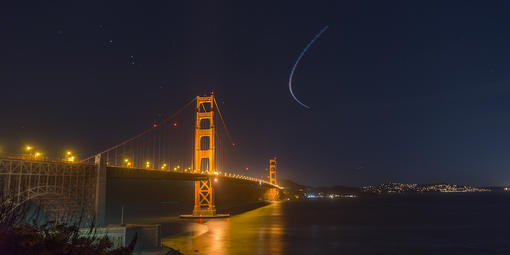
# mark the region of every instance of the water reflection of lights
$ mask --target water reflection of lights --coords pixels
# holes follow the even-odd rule
[[[167,238],[163,238],[163,244],[179,250],[184,254],[196,254],[195,249],[200,254],[273,254],[277,255],[283,253],[283,243],[282,238],[285,234],[285,228],[282,210],[281,203],[273,203],[273,204],[224,219],[205,219],[201,222],[197,220],[195,223],[190,223],[190,229],[178,236]]]

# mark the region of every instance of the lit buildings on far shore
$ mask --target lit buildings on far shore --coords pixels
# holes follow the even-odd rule
[[[348,198],[357,198],[358,196],[354,194],[345,194],[327,193],[320,192],[318,193],[306,193],[305,192],[304,197],[308,199],[325,198],[333,199]]]
[[[393,183],[384,184],[372,186],[365,186],[361,188],[363,192],[378,194],[404,193],[409,192],[440,192],[444,193],[459,192],[488,192],[492,191],[491,189],[474,187],[464,185],[440,184],[415,184]]]

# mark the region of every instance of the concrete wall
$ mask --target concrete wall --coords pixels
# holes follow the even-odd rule
[[[135,247],[135,250],[153,249],[161,247],[161,229],[160,225],[156,224],[129,224],[125,226],[115,225],[111,225],[104,227],[96,228],[96,237],[102,237],[106,235],[113,243],[112,248],[127,247],[131,242],[137,233],[137,239]],[[89,230],[90,229],[85,228],[80,230],[83,235],[87,235]]]

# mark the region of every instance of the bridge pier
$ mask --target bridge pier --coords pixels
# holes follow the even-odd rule
[[[280,190],[277,188],[269,188],[264,195],[264,199],[268,201],[279,201],[280,199]]]
[[[193,213],[194,217],[207,216],[212,216],[216,215],[216,211],[214,202],[213,189],[211,178],[200,180],[195,181],[195,203]]]
[[[105,225],[106,203],[106,189],[107,179],[106,158],[99,154],[95,156],[96,172],[96,182],[95,203],[94,207],[95,211],[95,225],[100,227]]]

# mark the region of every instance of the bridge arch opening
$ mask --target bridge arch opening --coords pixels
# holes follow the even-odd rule
[[[202,136],[200,140],[200,150],[209,150],[210,148],[210,137],[208,136]]]
[[[202,118],[200,121],[200,129],[210,129],[211,125],[211,120],[208,118]]]
[[[212,103],[210,102],[202,102],[204,103],[200,103],[199,108],[199,112],[202,113],[207,112],[211,112],[212,110]]]
[[[210,169],[210,165],[209,158],[202,158],[201,160],[200,169],[203,171],[209,171]]]
[[[88,209],[78,201],[77,201],[65,195],[67,194],[71,194],[68,190],[59,186],[39,186],[26,190],[15,197],[5,200],[3,206],[8,207],[9,213],[17,213],[21,212],[29,220],[34,219],[38,222],[46,222],[48,221],[77,223],[86,225],[92,223],[93,217],[93,213],[88,207]],[[81,222],[76,222],[81,219]]]

